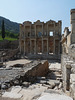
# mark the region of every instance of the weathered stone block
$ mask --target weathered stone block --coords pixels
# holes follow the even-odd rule
[[[24,87],[28,87],[30,84],[30,82],[24,82],[22,84]]]
[[[75,59],[75,44],[73,44],[69,46],[69,51],[68,55],[74,59]],[[75,38],[74,37],[74,39],[75,39]]]
[[[49,69],[48,61],[43,61],[41,62],[37,62],[37,65],[33,65],[33,67],[25,74],[29,77],[33,77],[31,76],[35,77],[34,76],[36,77],[41,76],[42,77],[46,75]],[[35,62],[34,61],[34,63],[35,63]]]
[[[71,83],[75,83],[75,74],[70,74]]]

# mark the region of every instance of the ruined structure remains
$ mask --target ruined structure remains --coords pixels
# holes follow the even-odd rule
[[[67,26],[64,31],[64,35],[62,37],[62,42],[61,40],[62,44],[62,50],[63,52],[61,58],[61,65],[62,69],[63,81],[63,87],[65,92],[69,92],[71,97],[74,99],[72,100],[75,100],[75,9],[71,9],[70,13],[71,17],[71,21],[70,19],[71,25],[71,30],[70,32]]]
[[[23,82],[26,81],[34,82],[36,77],[41,77],[46,76],[47,73],[49,69],[49,65],[48,61],[44,60],[42,61],[32,61],[32,62],[25,65],[21,65],[17,64],[13,66],[12,66],[9,68],[5,68],[0,70],[0,77],[1,75],[0,82],[1,82],[0,85],[0,89],[5,89],[9,88],[14,85],[22,85]]]
[[[70,19],[71,27],[71,31],[69,31],[68,27],[65,27],[64,32],[64,34],[62,36],[62,42],[61,40],[62,44],[62,49],[63,53],[68,53],[69,47],[71,44],[75,44],[75,9],[71,9],[70,14]]]
[[[56,22],[52,20],[49,21],[45,23],[44,22],[40,22],[40,20],[37,21],[32,24],[32,22],[28,21],[26,21],[22,24],[20,24],[20,32],[19,41],[19,45],[20,51],[21,53],[26,55],[27,54],[58,54],[56,55],[60,54],[60,46],[61,34],[61,30],[62,22],[60,21]]]

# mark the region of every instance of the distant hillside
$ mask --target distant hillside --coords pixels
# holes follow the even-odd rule
[[[9,31],[13,33],[19,33],[19,23],[13,22],[8,19],[5,18],[0,16],[0,31],[1,29],[2,19],[4,19],[5,25],[5,30]]]

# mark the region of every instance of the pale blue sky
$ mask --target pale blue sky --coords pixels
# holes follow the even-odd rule
[[[2,16],[11,20],[12,21],[16,22],[21,23],[25,21],[29,20],[33,22],[39,19],[40,20],[45,22],[51,19],[56,21],[61,20],[62,20],[62,30],[64,30],[64,27],[70,27],[70,9],[75,8],[75,0],[0,0],[0,16]]]

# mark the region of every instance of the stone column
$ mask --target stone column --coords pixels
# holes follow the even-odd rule
[[[31,38],[30,41],[30,55],[32,52],[32,47]]]
[[[35,26],[35,38],[36,36],[36,24]]]
[[[30,26],[30,39],[31,37],[31,24]]]
[[[42,26],[42,37],[43,35],[43,31],[44,33],[43,27],[43,23]]]
[[[55,31],[54,31],[53,36],[54,39],[53,44],[54,47],[53,54],[55,54]],[[55,30],[55,22],[54,24],[54,30]]]
[[[48,23],[47,26],[47,37],[49,33],[48,32]]]
[[[71,43],[69,44],[75,44],[75,9],[71,9],[70,14],[71,18],[70,16],[71,29]]]
[[[43,36],[42,38],[42,55],[43,53]]]
[[[48,38],[47,40],[47,56],[48,54]]]
[[[60,40],[59,42],[58,53],[59,55],[60,53]]]
[[[20,54],[21,52],[21,37],[22,39],[21,34],[21,24],[20,27],[20,31],[19,42]]]
[[[59,23],[59,37],[60,41],[59,39],[59,45],[58,50],[59,48],[58,53],[59,54],[61,54],[61,41],[60,43],[61,39],[62,28],[62,24],[60,20]]]
[[[53,40],[54,38],[53,43],[54,50],[53,48],[53,54],[55,54],[55,32],[54,30]]]
[[[34,52],[36,55],[36,46],[37,48],[36,43],[36,35],[37,37],[36,32],[36,24],[35,27],[35,52]]]
[[[43,31],[44,33],[43,27],[43,23],[42,26],[42,55],[43,53]]]
[[[35,55],[36,53],[36,38],[35,40]]]
[[[55,54],[55,39],[54,37],[53,45],[54,47],[53,54]]]
[[[24,56],[25,54],[25,25],[24,27]]]
[[[19,42],[20,54],[21,52],[21,40],[20,38]]]
[[[31,31],[31,25],[30,27],[30,55],[31,53],[31,49],[32,51],[31,46],[31,34],[32,36]]]
[[[25,54],[25,38],[24,40],[24,56]]]

